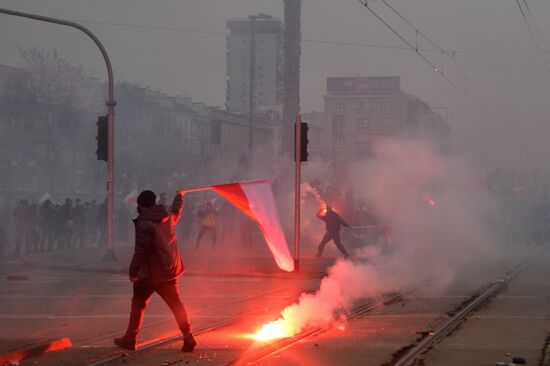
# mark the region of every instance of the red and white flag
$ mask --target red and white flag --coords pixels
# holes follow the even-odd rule
[[[268,180],[257,181],[219,185],[208,187],[222,196],[258,224],[279,268],[286,271],[290,272],[294,270],[294,262],[289,250],[281,224],[272,189],[271,184]]]

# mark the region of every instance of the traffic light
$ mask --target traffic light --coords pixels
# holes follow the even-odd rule
[[[108,116],[99,116],[97,124],[98,128],[97,138],[97,151],[96,149],[97,160],[108,161]]]
[[[301,151],[301,161],[304,162],[308,160],[308,142],[309,142],[308,138],[308,134],[309,128],[307,123],[303,122],[301,124],[301,145],[300,143]]]
[[[300,126],[301,127],[300,134],[300,162],[304,162],[308,160],[308,134],[309,128],[307,123],[301,121]],[[295,159],[296,161],[296,156]]]

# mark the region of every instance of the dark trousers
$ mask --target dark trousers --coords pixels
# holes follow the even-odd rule
[[[180,299],[178,289],[178,281],[175,279],[170,281],[152,284],[148,284],[134,283],[133,288],[133,294],[130,318],[128,328],[126,332],[126,336],[136,339],[143,321],[145,308],[154,292],[157,292],[168,306],[174,315],[181,331],[185,335],[190,333],[190,326],[186,309]]]
[[[200,243],[202,238],[206,233],[210,233],[212,237],[212,247],[214,248],[216,244],[217,238],[217,231],[215,226],[208,226],[202,225],[199,230],[199,231],[196,242],[196,248],[200,247]]]
[[[344,256],[347,258],[348,254],[346,250],[341,241],[339,232],[326,232],[319,245],[317,255],[321,256],[327,243],[331,240],[335,243],[337,247]]]

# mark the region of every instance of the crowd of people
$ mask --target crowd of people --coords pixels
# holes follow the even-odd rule
[[[25,254],[41,251],[50,251],[68,248],[81,247],[88,245],[105,245],[106,231],[106,200],[99,205],[95,200],[83,201],[77,197],[74,201],[68,197],[62,204],[48,199],[41,203],[31,203],[25,198],[20,200],[17,206],[11,212],[9,230],[0,224],[0,254],[5,256],[11,239],[15,257],[20,257]]]
[[[62,204],[46,198],[43,202],[33,202],[23,197],[17,204],[15,208],[5,209],[4,216],[0,222],[0,257],[11,256],[19,258],[29,253],[51,251],[70,248],[97,247],[105,246],[107,241],[107,200],[98,204],[96,200],[87,200],[66,198]],[[191,200],[185,204],[183,219],[176,229],[183,243],[188,243],[197,250],[203,240],[213,249],[222,242],[236,240],[242,242],[243,249],[249,247],[254,239],[254,232],[258,231],[256,225],[244,215],[235,214],[235,209],[225,201],[216,207],[211,200],[204,203]],[[131,245],[132,220],[136,215],[135,207],[131,203],[123,202],[115,206],[113,237],[116,245]],[[157,204],[167,207],[166,193],[158,197]]]

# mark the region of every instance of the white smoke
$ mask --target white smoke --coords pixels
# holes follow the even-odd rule
[[[313,294],[302,294],[298,302],[284,309],[276,322],[286,335],[293,335],[310,326],[326,326],[337,319],[342,310],[349,309],[357,299],[377,297],[386,292],[429,284],[431,288],[442,289],[451,284],[458,271],[483,256],[490,258],[498,253],[492,225],[497,213],[496,206],[489,193],[483,188],[471,183],[471,178],[476,175],[460,157],[437,154],[428,143],[408,140],[391,140],[375,146],[375,156],[368,161],[354,164],[349,170],[355,174],[347,179],[357,198],[366,200],[384,224],[392,226],[392,234],[388,243],[380,243],[357,250],[352,261],[339,260],[322,281],[319,290]]]

